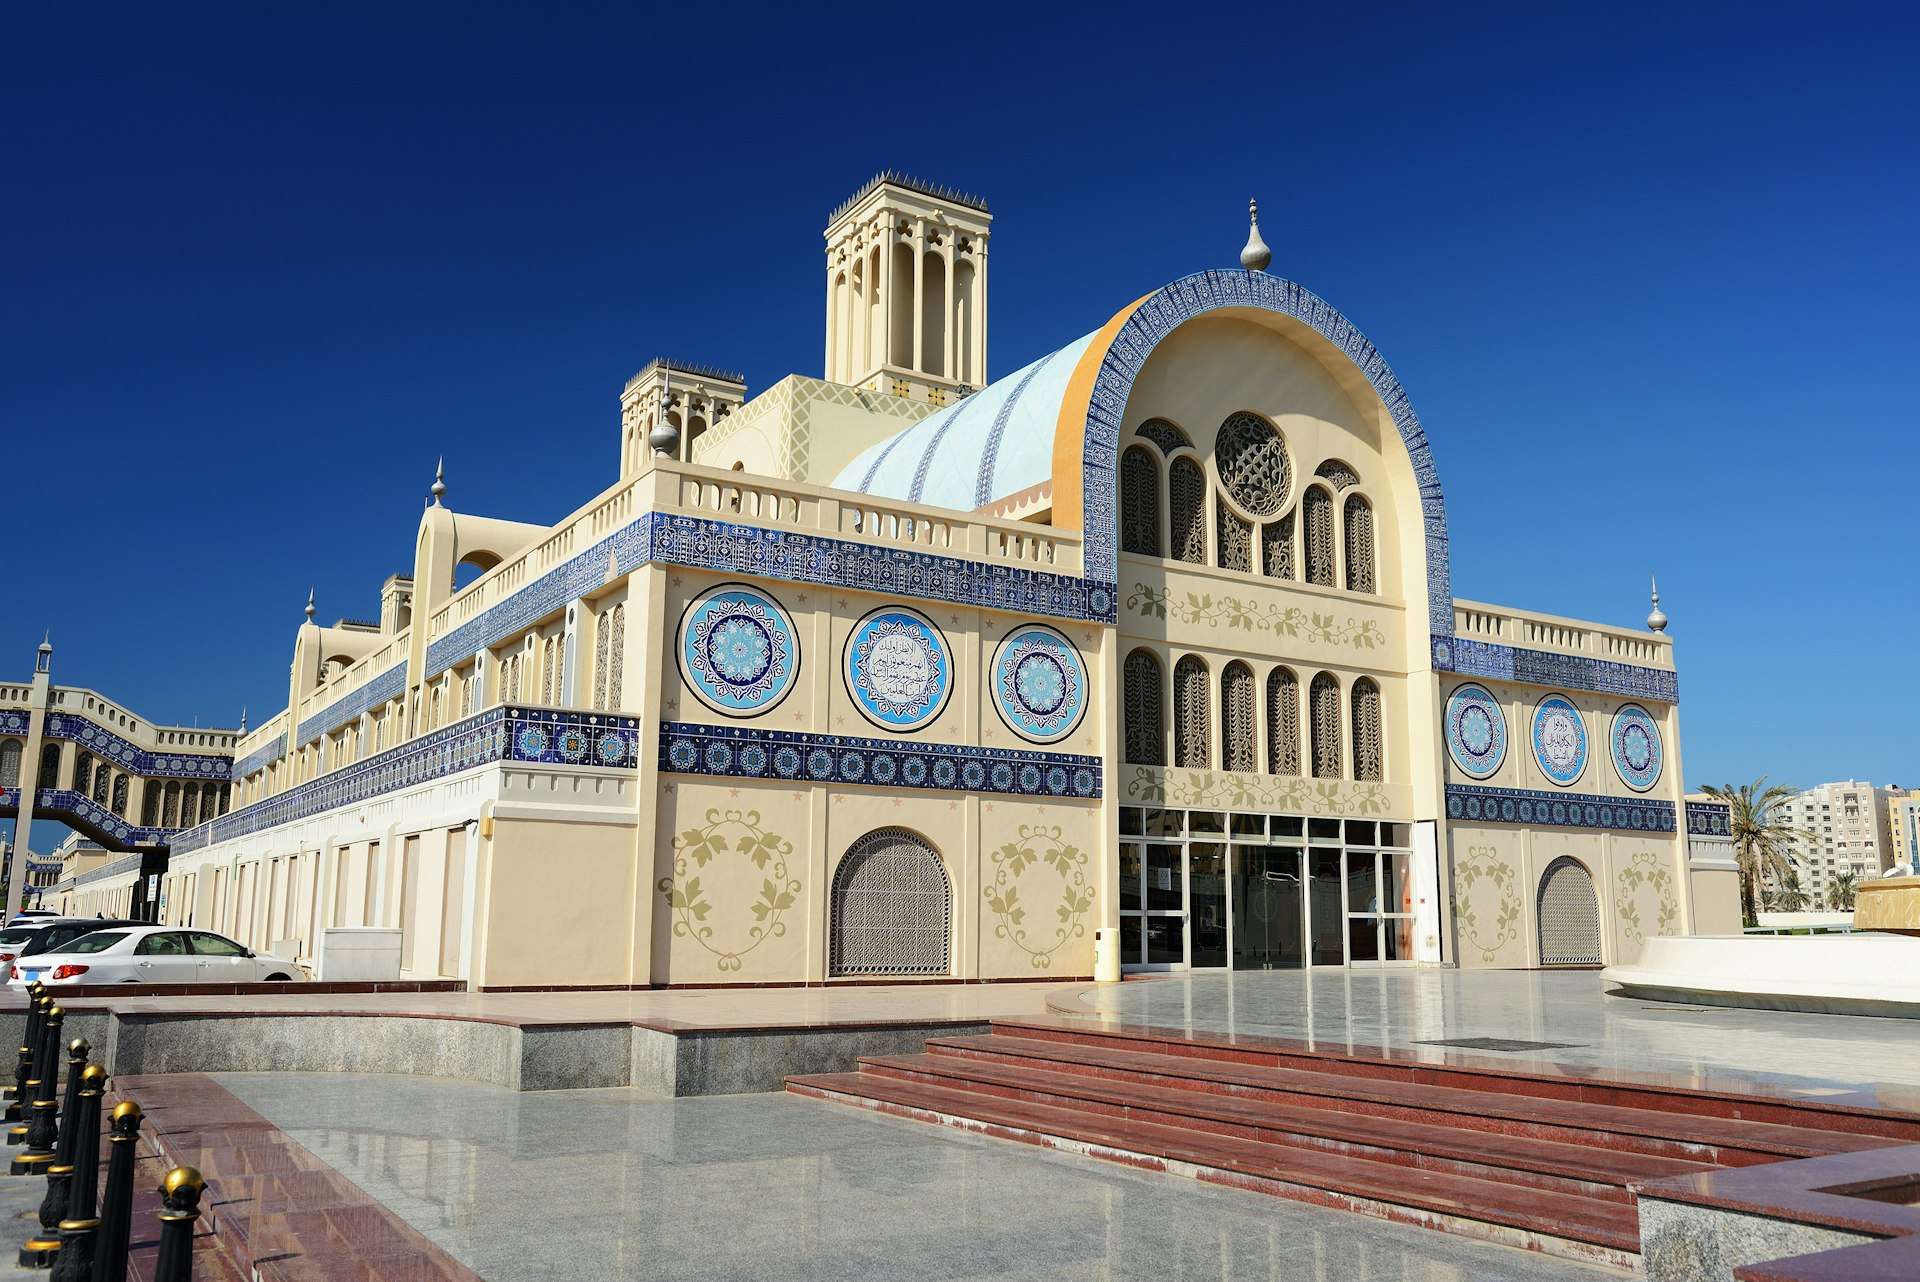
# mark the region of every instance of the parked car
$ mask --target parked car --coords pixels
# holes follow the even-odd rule
[[[132,983],[223,983],[292,980],[303,975],[299,965],[289,960],[253,951],[235,941],[208,931],[138,924],[99,929],[66,942],[60,950],[16,958],[9,971],[8,984],[22,988],[36,978],[46,985]]]
[[[149,924],[128,919],[75,918],[55,917],[31,919],[22,925],[11,926],[0,932],[0,965],[11,964],[17,957],[52,951],[79,937],[105,927]]]
[[[25,909],[18,912],[8,923],[9,927],[32,923],[37,924],[43,924],[48,921],[61,919],[61,915],[53,910],[35,909]]]

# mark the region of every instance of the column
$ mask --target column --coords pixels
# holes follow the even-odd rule
[[[913,344],[910,366],[913,371],[924,374],[926,368],[923,327],[924,313],[922,302],[924,294],[924,248],[926,236],[926,224],[924,218],[915,221],[911,242],[914,259],[913,291],[911,299]]]
[[[956,360],[958,350],[955,279],[955,232],[950,228],[942,249],[945,266],[945,277],[943,339],[943,373],[948,379],[958,382]]]
[[[893,246],[892,214],[883,214],[878,238],[879,266],[881,344],[879,366],[886,366],[894,363],[893,337],[894,323],[892,314],[897,306],[892,278]]]

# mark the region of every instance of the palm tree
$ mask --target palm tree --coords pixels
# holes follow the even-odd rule
[[[1699,790],[1729,805],[1731,832],[1740,876],[1743,924],[1756,926],[1762,876],[1770,877],[1784,887],[1788,875],[1793,873],[1790,852],[1795,843],[1812,840],[1812,834],[1773,819],[1774,807],[1798,794],[1798,790],[1787,784],[1768,784],[1764,775],[1747,785],[1708,786]]]
[[[1855,908],[1856,892],[1856,877],[1852,871],[1837,872],[1828,888],[1827,897],[1827,907],[1833,911],[1851,911]]]
[[[1773,897],[1775,910],[1785,913],[1794,913],[1807,911],[1810,906],[1809,898],[1802,888],[1797,870],[1790,867],[1782,878],[1780,890]]]

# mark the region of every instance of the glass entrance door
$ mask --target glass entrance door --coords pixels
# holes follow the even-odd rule
[[[1310,964],[1314,966],[1342,966],[1346,961],[1345,912],[1340,849],[1309,849],[1307,859],[1308,864],[1309,936]]]
[[[1232,965],[1236,970],[1293,969],[1305,966],[1305,898],[1302,880],[1302,852],[1297,848],[1237,845],[1232,852],[1231,893],[1234,927]]]
[[[1145,846],[1143,927],[1145,939],[1145,962],[1149,965],[1173,967],[1187,965],[1186,947],[1187,897],[1183,846],[1154,844]]]

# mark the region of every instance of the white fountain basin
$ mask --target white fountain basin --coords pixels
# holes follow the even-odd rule
[[[1637,965],[1607,967],[1600,975],[1624,996],[1666,1001],[1824,1013],[1920,1018],[1920,938],[1889,933],[1861,932],[1818,936],[1709,936],[1657,937],[1647,941]]]

